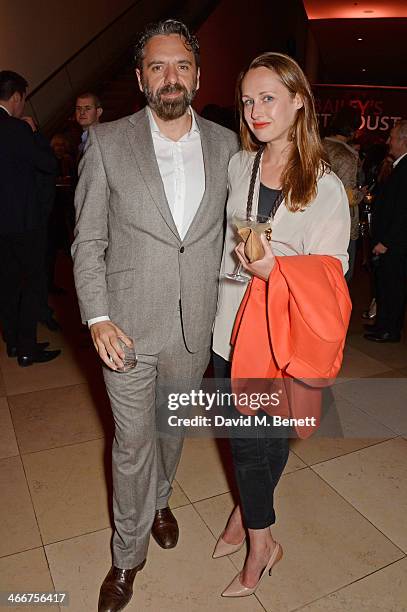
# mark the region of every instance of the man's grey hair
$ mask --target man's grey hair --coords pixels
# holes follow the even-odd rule
[[[184,41],[185,47],[193,53],[195,58],[196,66],[199,67],[200,63],[200,52],[198,40],[189,30],[187,26],[182,22],[172,19],[168,19],[158,22],[148,24],[140,36],[135,46],[135,62],[138,69],[142,70],[142,64],[144,57],[144,50],[145,46],[150,39],[156,36],[167,36],[173,34],[178,34]]]
[[[407,145],[407,120],[403,119],[396,123],[394,127],[397,129],[398,135],[400,139],[404,140]]]

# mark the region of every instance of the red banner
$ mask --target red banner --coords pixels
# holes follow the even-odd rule
[[[317,84],[312,87],[314,93],[319,120],[322,133],[325,133],[331,118],[341,107],[348,105],[359,109],[362,115],[361,136],[362,140],[377,141],[386,140],[389,132],[396,122],[407,117],[407,88],[340,85],[323,85]]]

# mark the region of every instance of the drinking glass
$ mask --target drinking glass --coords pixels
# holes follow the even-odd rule
[[[137,356],[133,344],[129,348],[119,337],[119,342],[124,353],[124,357],[122,360],[124,364],[122,368],[117,368],[116,371],[120,373],[126,373],[136,368],[137,362]]]
[[[236,210],[232,215],[232,225],[238,230],[245,228],[253,229],[259,236],[263,233],[265,233],[267,240],[271,241],[272,223],[272,218],[266,215],[254,214],[248,216]],[[243,267],[240,261],[233,272],[234,273],[226,273],[225,277],[230,280],[243,283],[248,283],[252,277],[242,272]]]

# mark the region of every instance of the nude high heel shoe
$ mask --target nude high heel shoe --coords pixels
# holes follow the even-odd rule
[[[276,542],[276,545],[266,566],[262,572],[256,585],[252,588],[244,586],[241,582],[240,579],[241,572],[238,573],[230,584],[221,595],[224,597],[242,597],[251,595],[255,592],[260,582],[267,572],[271,575],[272,567],[283,557],[283,551],[280,544]]]
[[[237,544],[230,544],[226,542],[223,539],[224,532],[223,531],[217,542],[213,553],[212,558],[216,559],[224,556],[232,554],[238,551],[242,548],[246,538],[246,535],[241,542]]]

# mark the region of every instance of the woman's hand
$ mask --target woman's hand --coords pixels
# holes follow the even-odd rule
[[[244,268],[249,271],[253,275],[261,279],[267,281],[272,270],[275,264],[275,257],[272,251],[270,243],[267,240],[263,232],[260,237],[265,253],[263,258],[253,263],[249,263],[244,252],[244,242],[242,242],[234,249],[237,255]]]

